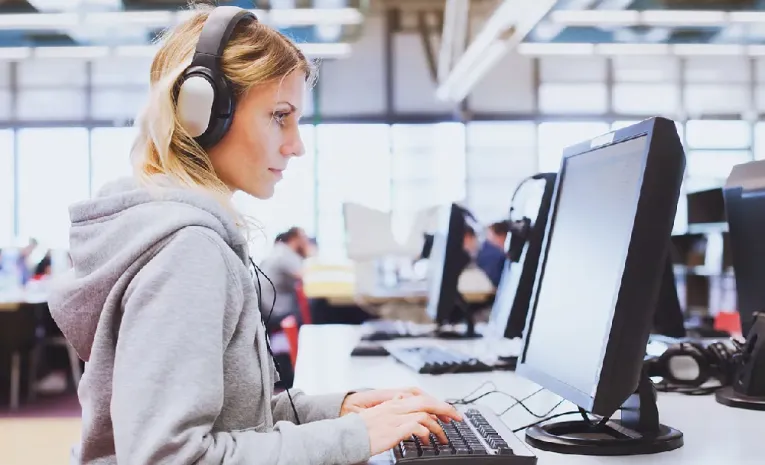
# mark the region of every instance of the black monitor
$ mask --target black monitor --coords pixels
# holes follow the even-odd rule
[[[724,189],[725,209],[729,230],[729,238],[736,284],[737,304],[740,316],[742,333],[745,337],[751,328],[754,312],[765,312],[765,247],[765,161],[756,161],[734,166]]]
[[[683,446],[683,433],[659,423],[655,388],[642,369],[646,348],[652,328],[685,166],[685,156],[674,122],[661,118],[653,118],[565,149],[555,193],[517,371],[523,376],[579,406],[586,419],[572,422],[556,422],[526,429],[526,441],[533,446],[544,450],[583,455],[635,455],[671,450]],[[610,418],[621,408],[620,421]]]
[[[476,338],[473,316],[469,310],[467,303],[458,290],[459,277],[470,262],[470,257],[464,248],[464,237],[467,229],[466,218],[467,212],[455,203],[442,208],[439,214],[438,226],[433,235],[433,242],[429,256],[429,264],[427,314],[436,324],[438,328],[435,335],[442,338],[461,337]],[[445,331],[441,327],[455,322],[455,313],[467,322],[467,331],[463,333]]]
[[[541,193],[538,203],[534,202],[531,211],[521,208],[519,213],[520,219],[509,219],[508,221],[523,226],[511,227],[506,244],[508,258],[505,262],[504,267],[491,312],[489,324],[493,333],[511,339],[522,336],[531,297],[537,272],[537,268],[552,199],[556,175],[555,173],[541,173],[529,179],[541,182]],[[513,207],[513,211],[520,210]]]
[[[765,285],[765,182],[765,159],[735,166],[727,180],[724,190],[725,208],[729,231],[729,238],[736,284],[737,299],[743,335],[746,339],[738,367],[731,385],[715,393],[717,401],[727,406],[756,410],[765,410]]]

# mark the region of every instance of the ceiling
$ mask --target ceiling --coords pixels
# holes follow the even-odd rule
[[[152,55],[154,48],[151,44],[159,32],[182,19],[182,11],[187,10],[188,1],[176,0],[0,0],[0,58],[25,58],[34,54],[44,55],[94,57],[119,51],[121,55]],[[334,58],[346,55],[350,50],[350,45],[360,34],[369,0],[221,0],[219,5],[234,5],[255,10],[261,20],[276,27],[299,43],[313,57]]]
[[[526,38],[524,46],[527,50],[534,48],[526,44],[606,44],[645,44],[659,51],[668,47],[705,44],[745,46],[765,44],[765,0],[559,0],[546,16],[540,21]]]

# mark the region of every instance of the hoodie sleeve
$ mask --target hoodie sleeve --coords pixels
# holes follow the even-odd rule
[[[213,425],[222,408],[224,399],[223,358],[228,333],[226,313],[242,305],[242,297],[222,250],[213,238],[192,227],[179,232],[137,273],[125,295],[124,308],[116,349],[111,410],[117,461],[133,465],[179,463],[211,465],[252,464],[258,465],[305,464],[351,464],[367,460],[370,453],[366,427],[360,416],[356,414],[299,425],[280,421],[271,432],[242,431],[213,433]]]
[[[342,404],[346,396],[351,393],[319,395],[306,395],[300,390],[291,388],[290,392],[295,405],[295,409],[300,417],[301,422],[304,423],[337,418],[339,417]],[[275,421],[284,420],[292,422],[296,422],[290,401],[286,392],[282,392],[272,397],[272,409]]]

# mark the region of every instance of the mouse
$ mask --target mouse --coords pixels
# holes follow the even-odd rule
[[[363,344],[355,347],[351,353],[351,356],[386,356],[390,354],[382,345],[372,344]]]

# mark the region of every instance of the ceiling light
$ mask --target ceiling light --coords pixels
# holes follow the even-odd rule
[[[171,24],[175,13],[168,11],[112,11],[110,12],[90,12],[81,16],[85,25],[102,26],[131,25],[138,26],[163,28]]]
[[[731,56],[742,55],[747,51],[743,45],[727,44],[675,44],[673,47],[673,52],[677,55],[691,56],[706,55],[720,55]]]
[[[623,55],[660,55],[667,54],[671,51],[669,45],[665,44],[622,43],[612,43],[608,44],[604,43],[596,46],[597,53],[605,55],[612,55],[616,56]]]
[[[78,15],[70,13],[34,13],[28,14],[0,14],[0,29],[5,30],[25,30],[48,29],[63,29],[76,26],[78,22]]]
[[[734,12],[729,12],[728,15],[729,21],[735,23],[765,23],[765,12],[761,11],[738,11]]]
[[[557,10],[552,12],[549,18],[554,23],[567,26],[618,25],[624,26],[637,25],[640,19],[640,15],[638,11],[632,10]]]
[[[154,58],[160,47],[157,45],[128,45],[126,46],[118,46],[113,48],[113,55],[120,57],[141,57]]]
[[[273,9],[268,11],[266,21],[276,26],[305,26],[335,24],[361,24],[363,21],[363,15],[357,8],[299,8],[297,9]]]
[[[0,60],[21,60],[29,58],[31,55],[31,48],[27,47],[0,47]]]
[[[717,25],[726,23],[728,18],[726,13],[722,11],[699,11],[677,10],[646,10],[641,13],[641,23],[644,25],[663,25],[696,26]]]
[[[38,47],[34,48],[34,56],[37,58],[101,58],[109,55],[109,51],[108,47],[96,46],[56,46],[52,47]]]
[[[350,55],[352,48],[349,43],[303,43],[297,45],[306,56],[317,58],[342,58]]]
[[[592,55],[595,51],[595,45],[591,43],[523,43],[518,45],[518,51],[520,54],[537,56],[550,55]]]

